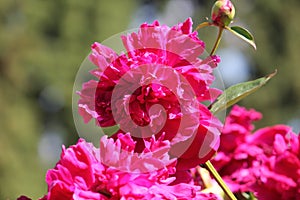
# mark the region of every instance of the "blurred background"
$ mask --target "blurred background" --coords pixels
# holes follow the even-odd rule
[[[77,142],[78,137],[74,124],[72,113],[72,90],[75,77],[81,63],[90,51],[90,46],[95,40],[100,42],[117,33],[133,28],[146,21],[151,22],[156,19],[168,25],[173,25],[191,16],[194,21],[194,27],[210,16],[210,9],[215,1],[193,0],[130,0],[126,1],[118,0],[107,1],[101,0],[81,1],[77,0],[28,1],[10,0],[0,0],[0,199],[16,199],[21,193],[36,199],[46,193],[47,189],[44,179],[46,170],[53,167],[58,160],[62,144],[68,146]],[[295,133],[300,131],[300,85],[299,70],[300,38],[299,14],[300,0],[291,0],[283,2],[278,0],[238,0],[233,0],[237,12],[234,24],[243,26],[250,30],[255,37],[258,50],[254,51],[250,46],[231,34],[225,33],[217,54],[221,55],[222,63],[219,67],[226,86],[260,77],[270,73],[277,69],[278,73],[271,82],[254,94],[244,100],[239,104],[261,111],[265,117],[255,125],[259,127],[282,123],[293,125]],[[216,38],[217,28],[209,27],[199,31],[200,38],[207,43],[207,51],[209,52]]]

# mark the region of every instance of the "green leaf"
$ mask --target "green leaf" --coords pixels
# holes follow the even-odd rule
[[[271,74],[261,78],[251,81],[240,83],[232,86],[225,90],[210,107],[211,112],[215,114],[220,111],[227,108],[236,103],[250,94],[253,93],[268,82],[274,75],[276,75],[277,71],[276,71]]]
[[[242,39],[251,45],[256,51],[256,44],[255,44],[253,35],[246,29],[242,27],[236,26],[230,27],[226,26],[225,28],[231,32],[235,35]]]

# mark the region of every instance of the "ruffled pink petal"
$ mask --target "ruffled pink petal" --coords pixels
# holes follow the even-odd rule
[[[101,77],[101,76],[104,71],[118,56],[113,50],[97,42],[96,42],[91,46],[92,50],[92,54],[90,54],[89,58],[91,62],[97,66],[99,66],[98,67],[97,71],[94,71],[93,74],[97,77]]]
[[[275,135],[279,134],[283,136],[291,132],[292,132],[291,127],[284,125],[276,125],[272,127],[268,127],[260,129],[253,134],[248,140],[249,143],[254,143],[257,145],[262,145],[262,146],[267,148],[273,146],[274,141],[275,139]]]

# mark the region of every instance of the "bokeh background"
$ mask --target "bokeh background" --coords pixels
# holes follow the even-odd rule
[[[44,180],[46,170],[53,167],[58,160],[62,144],[68,146],[75,143],[78,138],[74,124],[72,113],[72,90],[75,77],[81,63],[90,51],[90,45],[95,41],[102,41],[115,34],[131,28],[136,28],[141,22],[152,22],[155,18],[168,25],[173,25],[191,16],[195,22],[195,26],[210,16],[210,9],[214,1],[194,0],[113,0],[109,1],[99,0],[82,1],[78,0],[26,1],[14,0],[0,0],[0,199],[16,199],[19,195],[24,194],[36,199],[46,193],[47,188]],[[299,61],[300,51],[299,0],[289,0],[284,2],[279,0],[233,0],[237,11],[237,16],[234,23],[245,27],[251,31],[255,37],[258,49],[254,51],[249,45],[232,35],[225,33],[217,54],[221,55],[222,61],[220,68],[226,86],[260,77],[278,70],[277,76],[263,88],[240,103],[249,108],[253,107],[262,112],[264,116],[263,120],[257,123],[257,127],[267,126],[279,123],[293,125],[295,133],[300,131],[300,94]],[[209,52],[217,35],[217,28],[209,27],[199,31],[200,36],[207,44],[207,49]]]

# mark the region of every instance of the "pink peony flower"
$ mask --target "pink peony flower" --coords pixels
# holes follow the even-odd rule
[[[99,149],[81,139],[76,144],[68,148],[63,147],[60,161],[56,164],[55,168],[48,171],[46,177],[46,181],[48,185],[48,193],[41,200],[73,200],[88,199],[92,200],[107,199],[200,199],[214,199],[213,194],[204,194],[200,192],[200,187],[190,184],[183,183],[171,184],[176,178],[170,176],[175,173],[175,169],[176,159],[169,159],[167,152],[170,147],[170,143],[162,138],[157,140],[153,136],[150,141],[145,141],[146,148],[142,153],[138,155],[134,153],[135,143],[129,134],[118,134],[119,139],[114,140],[104,135],[101,139]]]
[[[252,183],[256,179],[247,170],[253,162],[251,161],[256,159],[257,154],[262,153],[259,149],[254,146],[249,150],[249,145],[246,144],[246,139],[248,135],[252,134],[253,128],[254,130],[253,122],[257,120],[261,119],[262,115],[258,112],[253,109],[248,110],[242,107],[235,105],[232,109],[229,115],[225,118],[225,123],[220,139],[220,147],[217,154],[212,160],[212,162],[215,167],[229,185],[234,192],[241,191],[248,191],[249,189],[248,185]],[[247,154],[248,150],[250,151],[250,155]]]
[[[258,130],[254,135],[249,136],[249,143],[253,145],[254,141],[258,147],[262,149],[263,153],[256,159],[261,162],[261,165],[255,174],[257,179],[255,183],[251,187],[251,188],[259,199],[265,200],[270,199],[286,200],[291,199],[300,199],[300,147],[299,145],[300,137],[294,133],[290,127],[283,125],[278,125]]]
[[[212,162],[222,177],[229,185],[234,192],[239,192],[252,191],[260,199],[276,199],[280,200],[295,199],[300,199],[300,157],[299,136],[294,133],[290,127],[283,125],[277,125],[260,129],[252,133],[254,128],[252,122],[261,118],[261,114],[252,109],[248,110],[241,107],[235,106],[227,118],[221,137],[221,146],[217,155]]]
[[[141,152],[145,149],[144,141],[151,139],[154,134],[157,140],[164,134],[164,140],[170,141],[171,147],[169,152],[172,157],[178,158],[177,169],[188,169],[206,161],[215,153],[219,145],[219,137],[222,124],[201,102],[212,101],[220,94],[219,90],[210,87],[214,79],[212,71],[219,61],[217,56],[209,57],[203,60],[198,57],[204,52],[204,44],[197,36],[197,32],[192,32],[192,21],[189,17],[185,22],[172,27],[161,25],[156,21],[152,24],[142,24],[137,32],[122,36],[122,40],[127,52],[119,55],[109,48],[97,43],[92,44],[92,53],[89,58],[98,68],[91,72],[99,81],[92,80],[84,84],[82,89],[79,93],[80,97],[79,104],[79,112],[86,122],[93,118],[100,127],[108,127],[118,124],[120,128],[119,133],[125,133],[129,132],[136,142],[135,152]]]
[[[92,188],[96,180],[94,174],[94,170],[93,164],[97,163],[96,149],[90,144],[85,142],[83,139],[80,139],[76,145],[74,145],[67,149],[63,146],[61,157],[60,161],[56,165],[54,169],[48,170],[46,177],[46,181],[48,185],[48,194],[46,198],[47,200],[58,199],[76,199],[75,197],[82,196],[89,196],[90,199],[100,199],[101,197],[105,198],[106,196],[100,192],[95,194],[92,189]]]

